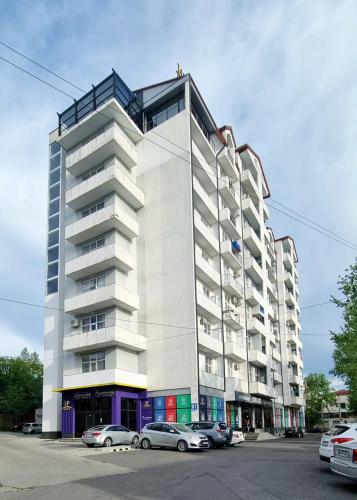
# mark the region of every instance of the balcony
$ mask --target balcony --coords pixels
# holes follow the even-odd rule
[[[208,223],[212,225],[218,221],[218,210],[207,193],[196,178],[194,176],[193,181],[193,190],[194,205],[197,209],[203,216]]]
[[[139,232],[138,224],[137,221],[121,208],[117,202],[116,202],[86,217],[84,217],[68,225],[65,230],[66,239],[70,242],[77,245],[109,231],[115,229],[124,234],[127,238],[131,239],[137,236]]]
[[[289,384],[298,385],[302,385],[302,381],[299,375],[290,373],[289,372],[288,377]]]
[[[274,267],[270,267],[269,265],[268,270],[268,276],[271,283],[275,284],[277,280],[277,276],[276,269]]]
[[[107,369],[98,371],[83,373],[76,370],[70,371],[65,371],[63,378],[63,388],[68,389],[73,388],[104,385],[120,385],[128,387],[142,388],[147,389],[147,379],[146,375],[138,373],[117,369]]]
[[[272,352],[272,358],[277,361],[280,362],[281,362],[281,355],[279,351],[275,349],[273,349]]]
[[[236,188],[228,177],[222,177],[218,179],[218,188],[219,192],[225,203],[230,209],[234,211],[239,209],[240,205],[239,187],[237,184]]]
[[[244,362],[247,360],[247,354],[246,349],[243,343],[242,344],[232,341],[226,341],[225,344],[225,356],[239,363]]]
[[[236,393],[244,394],[248,395],[248,384],[247,380],[242,380],[241,378],[235,377],[226,377],[226,388],[225,397],[226,401],[234,401],[236,398]]]
[[[288,288],[289,288],[293,289],[294,285],[293,277],[291,273],[289,272],[285,272],[284,275],[284,281]]]
[[[194,227],[195,239],[201,248],[206,251],[208,255],[213,256],[219,253],[219,242],[218,240],[212,231],[211,228],[206,225],[196,212],[194,218]]]
[[[234,160],[229,150],[229,148],[225,147],[224,149],[220,151],[217,158],[219,163],[224,170],[228,177],[229,177],[235,180],[239,180],[239,177],[238,170],[234,163]]]
[[[262,295],[256,288],[251,286],[246,288],[246,299],[248,303],[252,306],[260,305],[263,301],[264,300]]]
[[[224,378],[220,376],[206,372],[207,371],[200,370],[200,375],[199,377],[200,381],[200,385],[216,389],[223,390],[224,388]]]
[[[198,147],[201,153],[208,163],[214,164],[216,159],[215,148],[214,144],[211,138],[211,135],[195,108],[192,105],[191,122],[191,130],[192,136],[194,141]]]
[[[296,407],[300,407],[304,405],[304,399],[298,396],[290,396],[290,405]]]
[[[260,223],[261,223],[259,211],[255,205],[249,197],[243,199],[242,204],[242,209],[245,216],[251,226],[256,227],[260,227]]]
[[[225,240],[221,242],[221,253],[223,257],[227,262],[233,270],[238,270],[242,268],[243,263],[241,254],[236,251],[235,250],[233,254],[232,248],[232,244],[231,240]]]
[[[241,181],[243,185],[247,188],[248,193],[252,193],[252,197],[253,196],[261,197],[257,183],[249,169],[244,169],[241,175]]]
[[[196,261],[196,275],[199,279],[205,283],[211,288],[213,289],[221,286],[220,275],[208,261],[203,258],[203,256],[196,252],[195,263]]]
[[[220,210],[219,215],[220,219],[220,223],[222,227],[231,239],[234,240],[241,238],[239,227],[239,220],[229,208],[225,208]]]
[[[234,329],[244,329],[243,320],[239,313],[235,312],[235,310],[231,309],[223,311],[223,320],[226,325]]]
[[[115,283],[83,293],[81,293],[65,300],[64,305],[65,312],[74,315],[79,315],[98,310],[105,309],[116,306],[131,312],[139,308],[139,300],[137,295]]]
[[[267,356],[262,351],[255,349],[249,349],[248,352],[248,361],[253,364],[260,367],[266,367],[267,365]]]
[[[200,181],[203,186],[208,193],[213,193],[216,189],[216,184],[217,176],[216,169],[211,167],[203,157],[200,151],[195,142],[192,142],[193,165],[192,166],[194,174]]]
[[[293,325],[297,325],[297,321],[296,312],[295,310],[288,310],[286,313],[286,322],[287,326]]]
[[[80,144],[68,152],[66,158],[66,169],[75,176],[79,176],[88,170],[103,162],[111,157],[116,156],[124,165],[130,169],[137,164],[137,153],[136,146],[120,127],[116,122],[112,122],[103,129],[93,138],[86,142]]]
[[[144,194],[137,186],[132,177],[125,173],[119,165],[118,161],[116,160],[102,171],[75,186],[66,192],[66,203],[75,210],[88,205],[116,191],[121,199],[125,200],[132,208],[136,210],[144,206]]]
[[[223,275],[222,280],[222,286],[225,291],[232,296],[237,296],[235,297],[243,298],[244,294],[243,291],[243,287],[231,274],[227,273]]]
[[[301,363],[300,362],[301,359],[296,352],[288,352],[288,361],[289,363],[297,365]]]
[[[301,342],[301,340],[298,334],[297,333],[296,329],[293,329],[293,330],[289,328],[287,331],[287,339],[289,342],[293,342],[297,344],[299,342]]]
[[[262,246],[261,241],[257,234],[253,228],[249,226],[245,226],[244,228],[243,226],[243,237],[244,241],[247,245],[254,256],[260,257],[262,252]]]
[[[141,335],[132,332],[118,326],[112,326],[88,332],[77,331],[79,332],[74,331],[70,334],[64,336],[63,343],[63,350],[71,352],[83,352],[92,351],[95,349],[102,349],[113,346],[120,346],[130,351],[139,352],[144,352],[147,348],[147,338]]]
[[[66,276],[74,280],[78,280],[90,275],[99,273],[107,269],[116,267],[125,272],[132,270],[135,266],[135,259],[133,255],[118,245],[111,244],[80,256],[70,261],[65,263],[65,272]]]
[[[290,306],[295,306],[295,299],[294,295],[290,292],[289,291],[285,291],[285,300],[287,305]]]
[[[266,281],[267,286],[267,290],[269,294],[270,301],[271,303],[275,303],[278,302],[278,293],[277,286],[274,282],[274,284],[269,280]]]
[[[256,283],[262,283],[264,276],[264,274],[261,266],[254,257],[249,257],[244,260],[245,270]]]
[[[286,268],[291,271],[293,269],[294,265],[294,263],[291,254],[287,252],[284,252],[283,255],[283,263],[284,263]]]
[[[271,397],[270,390],[267,384],[260,382],[254,381],[256,382],[250,382],[249,386],[250,390],[250,393],[253,395],[267,397]]]
[[[258,319],[254,317],[248,319],[247,324],[247,329],[248,333],[253,335],[258,334],[266,335],[267,333],[267,326]]]
[[[215,323],[221,320],[221,307],[217,304],[216,299],[207,297],[205,294],[198,292],[197,295],[197,304],[198,314],[208,318],[211,323]]]
[[[215,356],[219,355],[223,355],[223,347],[222,334],[220,330],[211,331],[210,333],[206,333],[203,329],[198,329],[198,341],[200,348],[200,352],[205,352],[211,355]]]
[[[282,376],[279,372],[275,371],[273,373],[273,381],[274,385],[277,385],[282,384]]]

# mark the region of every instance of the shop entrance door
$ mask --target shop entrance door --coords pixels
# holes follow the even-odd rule
[[[137,400],[135,399],[121,397],[121,424],[130,430],[137,431]]]
[[[105,425],[111,423],[111,419],[112,397],[105,397],[103,398],[80,399],[75,401],[75,433],[76,437],[80,437],[85,430],[97,425]]]

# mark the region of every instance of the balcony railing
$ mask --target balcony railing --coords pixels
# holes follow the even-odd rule
[[[114,70],[108,77],[86,94],[78,100],[75,100],[74,104],[58,115],[59,122],[58,125],[58,132],[60,136],[64,131],[76,124],[108,100],[114,97],[124,109],[129,116],[139,128],[143,132],[143,111],[140,103],[134,94]]]
[[[215,145],[211,138],[211,135],[196,109],[192,103],[191,107],[192,113],[197,123],[201,129],[203,133],[209,144],[213,150],[214,151],[216,150]]]

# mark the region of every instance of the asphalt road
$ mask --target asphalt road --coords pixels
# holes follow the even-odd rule
[[[175,451],[161,450],[141,450],[113,453],[108,450],[89,450],[76,443],[70,445],[43,441],[36,438],[19,437],[12,439],[0,437],[0,481],[4,485],[0,490],[0,499],[16,500],[87,499],[205,499],[216,498],[220,500],[231,499],[257,500],[276,499],[333,500],[357,498],[357,484],[331,474],[327,464],[320,462],[317,452],[319,436],[308,436],[303,439],[278,440],[266,442],[245,443],[234,448],[181,454]]]

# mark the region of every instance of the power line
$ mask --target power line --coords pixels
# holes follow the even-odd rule
[[[323,305],[332,304],[334,304],[330,301],[326,301],[326,302],[319,303],[311,305],[305,306],[300,308],[301,310],[313,308],[318,307]]]
[[[310,228],[331,239],[347,247],[354,251],[357,251],[357,247],[353,247],[343,242],[344,241],[348,241],[338,235],[339,240],[329,235],[306,223],[267,203],[266,204],[271,208]],[[41,82],[60,92],[68,97],[75,100],[75,98],[53,85],[41,79],[36,76],[4,58],[0,56],[1,59],[27,74],[35,78]],[[140,137],[165,150],[171,154],[188,163],[193,165],[209,174],[217,178],[213,173],[211,174],[201,167],[193,163],[192,161],[182,157],[145,136],[143,138],[140,134]],[[189,153],[186,149],[153,131],[157,135],[167,141],[179,148]],[[309,220],[306,217],[291,209],[287,208],[288,210],[299,215],[302,219]],[[53,74],[54,73],[38,63],[34,62],[37,65]],[[136,133],[134,130],[121,124],[122,127],[132,132]],[[236,183],[237,179],[227,174],[223,177],[227,177],[233,179]],[[261,201],[257,196],[250,193],[251,198],[256,198],[259,202]],[[101,111],[99,113],[107,118],[110,118]],[[325,228],[323,229],[332,234],[336,234]],[[58,77],[67,82],[69,82],[56,74],[54,74]],[[21,55],[32,62],[33,61],[22,54]],[[324,227],[311,221],[312,223],[317,225],[322,228]],[[272,200],[274,203],[281,203],[274,200]],[[175,80],[171,85],[176,84]],[[79,87],[73,84],[74,87],[79,88]],[[152,96],[148,101],[151,99],[156,96]],[[203,158],[206,163],[209,163]],[[80,90],[84,92],[81,88]],[[162,92],[161,90],[158,94]]]

